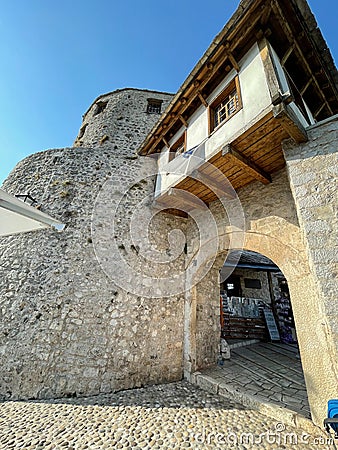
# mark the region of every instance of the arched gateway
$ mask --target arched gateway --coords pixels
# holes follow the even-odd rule
[[[272,185],[268,186],[251,185],[243,189],[239,194],[246,220],[247,227],[244,234],[244,249],[259,253],[271,259],[282,271],[288,282],[297,333],[299,347],[313,420],[320,423],[325,412],[326,404],[324,400],[336,395],[337,368],[336,363],[336,352],[328,319],[325,312],[322,296],[312,272],[301,229],[297,223],[297,218],[288,178],[285,170],[275,175]],[[220,326],[219,321],[219,271],[223,265],[232,231],[227,231],[226,224],[218,223],[220,247],[213,264],[206,277],[198,283],[186,295],[185,341],[184,358],[185,374],[189,379],[194,372],[215,364],[219,351]],[[217,218],[217,205],[214,209]]]

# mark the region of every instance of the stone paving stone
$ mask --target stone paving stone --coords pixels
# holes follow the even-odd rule
[[[246,347],[242,347],[237,349],[231,353],[231,359],[226,361],[224,366],[217,366],[217,373],[214,367],[205,371],[210,377],[217,376],[217,382],[228,384],[229,388],[237,392],[241,392],[261,399],[289,409],[310,418],[310,409],[308,404],[307,395],[304,378],[300,361],[296,357],[297,347],[288,349],[288,346],[269,344],[255,344]],[[280,362],[286,366],[281,365]]]
[[[179,382],[87,398],[62,399],[46,401],[16,402],[5,402],[0,405],[0,450],[30,449],[39,450],[61,450],[144,449],[179,449],[188,448],[200,450],[231,448],[240,449],[282,449],[289,450],[318,449],[315,439],[322,437],[321,433],[309,435],[299,428],[289,427],[254,410],[246,408],[230,399],[214,396],[184,381]],[[329,445],[321,445],[320,449],[329,449]],[[290,443],[290,434],[297,443]]]
[[[282,400],[282,395],[280,393],[276,393],[276,392],[272,394],[270,394],[269,399],[272,401],[281,402]]]

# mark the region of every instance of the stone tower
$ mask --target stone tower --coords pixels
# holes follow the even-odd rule
[[[28,190],[41,206],[41,210],[60,218],[66,225],[64,232],[59,234],[49,230],[2,238],[0,244],[2,274],[0,288],[0,395],[1,399],[39,398],[89,395],[137,386],[147,383],[181,379],[182,372],[183,297],[179,295],[160,299],[144,297],[144,289],[115,281],[102,262],[104,249],[95,249],[95,236],[92,232],[95,202],[108,179],[112,183],[106,201],[114,201],[115,194],[123,204],[121,211],[117,211],[116,225],[113,236],[102,229],[105,220],[110,224],[109,207],[102,209],[109,215],[99,218],[94,225],[99,235],[98,242],[117,241],[115,251],[131,264],[137,263],[139,249],[127,239],[129,218],[141,199],[152,194],[154,187],[152,176],[142,179],[141,173],[154,173],[155,162],[136,156],[135,151],[165,109],[173,95],[166,93],[132,89],[122,89],[99,97],[84,115],[83,122],[73,148],[54,149],[31,155],[18,164],[4,183],[4,189],[13,195]],[[154,218],[156,233],[164,237],[175,222],[180,226],[180,220],[164,214]],[[117,258],[110,252],[109,258],[114,262]],[[128,191],[123,202],[126,186]]]

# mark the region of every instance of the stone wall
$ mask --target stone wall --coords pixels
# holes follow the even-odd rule
[[[261,299],[267,302],[270,302],[270,293],[267,273],[262,271],[258,271],[247,269],[236,269],[233,273],[236,277],[236,275],[240,277],[241,288],[243,297]],[[254,279],[258,279],[261,284],[261,289],[246,288],[244,280],[245,278]]]
[[[83,116],[83,121],[73,146],[80,147],[95,147],[99,146],[110,147],[119,153],[124,152],[130,156],[136,151],[151,129],[156,124],[160,117],[160,114],[152,113],[147,113],[148,99],[157,99],[162,101],[161,108],[161,113],[163,113],[174,95],[166,93],[153,91],[133,89],[121,89],[98,97]]]
[[[212,340],[219,343],[220,333],[219,306],[219,271],[223,265],[229,248],[233,249],[242,248],[235,245],[237,241],[243,248],[261,253],[269,258],[278,265],[279,261],[278,246],[273,247],[267,251],[262,242],[258,248],[248,241],[249,232],[257,240],[262,241],[261,235],[283,237],[287,240],[295,240],[294,244],[297,245],[295,237],[299,231],[297,217],[287,177],[286,171],[283,170],[274,175],[273,183],[266,186],[259,183],[254,183],[238,191],[238,201],[245,221],[240,225],[244,228],[238,232],[243,236],[231,243],[230,239],[233,234],[233,228],[230,224],[229,217],[233,208],[229,202],[222,203],[218,201],[213,202],[210,206],[211,213],[217,225],[218,233],[218,251],[212,270],[201,280],[191,292],[191,296],[196,299],[195,311],[196,320],[195,331],[191,331],[192,339],[192,345],[186,343],[186,352],[192,354],[185,359],[189,362],[186,372],[197,370],[216,363],[219,349],[217,345],[211,346],[206,344]],[[197,248],[200,243],[196,238],[199,230],[191,219],[188,224],[187,236],[188,246],[188,259],[197,252]],[[190,329],[186,323],[186,330]],[[201,229],[203,224],[198,225]]]
[[[29,191],[40,203],[41,209],[66,223],[66,228],[60,235],[49,229],[1,239],[0,330],[0,398],[40,398],[89,395],[153,383],[181,379],[183,371],[188,378],[195,370],[215,364],[219,349],[219,273],[229,248],[251,250],[270,258],[282,271],[288,281],[305,377],[314,421],[319,425],[325,415],[327,399],[337,396],[337,314],[335,306],[336,280],[335,241],[334,237],[336,189],[333,179],[336,174],[337,118],[310,128],[309,142],[301,145],[285,144],[286,169],[274,174],[271,185],[253,183],[238,192],[237,211],[229,200],[225,206],[216,200],[206,211],[185,219],[159,212],[152,207],[157,162],[151,158],[138,158],[135,151],[158,118],[158,114],[147,114],[147,98],[163,99],[163,110],[172,97],[163,93],[126,89],[99,97],[88,110],[73,148],[52,150],[35,154],[19,163],[3,185],[12,194]],[[244,221],[232,219],[235,214],[243,215]]]
[[[143,249],[134,244],[130,225],[134,212],[141,203],[145,215],[152,212],[150,199],[154,189],[155,161],[136,157],[134,152],[160,115],[145,113],[148,97],[164,99],[164,108],[171,98],[168,94],[127,89],[103,96],[109,102],[101,113],[91,116],[95,102],[83,119],[88,123],[82,138],[82,147],[51,150],[35,154],[20,162],[4,183],[4,189],[13,194],[29,191],[41,205],[42,210],[63,221],[67,226],[60,235],[50,229],[0,239],[1,269],[0,294],[0,395],[1,399],[38,398],[90,395],[152,383],[182,379],[183,310],[184,304],[183,294],[150,298],[143,286],[137,284],[134,277],[143,272],[143,266],[140,260]],[[168,237],[172,229],[184,229],[184,220],[160,212],[152,220],[148,237],[160,254],[168,255],[173,247]],[[158,264],[151,258],[152,275],[168,278],[167,271],[174,275],[182,269],[185,257],[179,256],[165,264]],[[121,279],[115,279],[108,268],[117,260],[128,262],[133,279],[126,286]],[[98,241],[107,242],[106,248],[99,248]],[[116,225],[113,234],[109,226],[113,221]],[[102,143],[103,132],[110,137]],[[114,214],[115,202],[120,202]],[[107,259],[105,249],[109,252]]]
[[[338,283],[338,241],[337,237],[338,219],[337,213],[338,169],[338,115],[311,127],[308,131],[309,141],[296,147],[291,141],[284,144],[284,151],[292,190],[297,208],[297,212],[306,244],[306,250],[311,268],[320,297],[320,306],[322,315],[325,319],[322,325],[332,343],[331,351],[332,364],[325,369],[333,372],[338,380],[338,310],[337,305]]]
[[[333,348],[332,336],[329,336],[326,324],[328,315],[323,309],[323,304],[316,288],[317,281],[309,262],[305,238],[298,220],[296,204],[291,190],[286,168],[273,175],[272,184],[264,185],[257,182],[239,190],[238,195],[245,218],[245,225],[241,228],[231,226],[223,207],[218,200],[209,207],[218,226],[218,248],[219,260],[215,267],[220,269],[227,251],[231,246],[231,239],[243,233],[243,248],[263,255],[269,258],[280,268],[288,282],[302,361],[312,415],[316,424],[321,425],[326,413],[327,400],[336,396],[336,375],[333,367],[335,354]],[[219,292],[210,286],[218,286],[219,281],[218,270],[213,270],[188,293],[186,312],[191,315],[191,320],[185,318],[185,329],[189,337],[185,342],[185,371],[187,378],[196,370],[216,362],[218,348],[206,345],[212,337],[216,340],[219,336],[219,314],[215,308],[212,314],[213,305],[217,304]],[[188,231],[189,241],[194,242],[195,236],[190,230],[191,223],[189,223]],[[188,247],[188,258],[196,253],[196,249]],[[312,193],[317,190],[314,184]],[[190,299],[195,298],[195,305]],[[208,309],[203,305],[209,304]]]

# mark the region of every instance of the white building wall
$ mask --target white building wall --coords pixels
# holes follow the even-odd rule
[[[209,134],[209,127],[208,108],[201,105],[188,120],[186,148],[187,151],[204,143],[203,148],[194,149],[193,155],[201,159],[199,162],[183,154],[168,163],[169,149],[165,147],[163,151],[164,156],[160,158],[159,171],[156,189],[157,195],[180,182],[202,163],[210,159],[226,145],[232,142],[272,110],[273,106],[265,71],[258,44],[256,42],[239,63],[240,69],[239,74],[233,68],[214,91],[206,100],[210,105],[238,74],[242,103],[242,108],[227,121],[219,126]],[[280,61],[274,50],[270,47],[271,55],[280,87],[280,95],[285,98],[292,93]],[[289,107],[295,118],[306,129],[309,124],[295,102],[290,102]],[[185,129],[183,126],[168,144],[171,145],[178,139]],[[309,120],[314,123],[313,117],[304,102],[304,108],[309,112]]]
[[[206,149],[206,157],[209,158],[217,150],[220,145],[223,145],[233,138],[236,133],[252,121],[269,107],[271,103],[269,92],[262,61],[260,55],[258,46],[256,43],[239,63],[241,69],[238,75],[239,79],[243,108],[228,121],[212,132],[207,142]],[[187,131],[187,149],[191,148],[199,144],[208,137],[208,113],[206,107],[201,107],[192,117],[189,121],[189,125]],[[233,69],[224,79],[214,92],[208,97],[207,101],[210,105],[217,97],[235,77],[238,74]]]
[[[208,109],[202,106],[190,117],[187,132],[187,150],[205,142],[205,147],[201,154],[196,154],[203,160],[207,160],[220,150],[220,147],[225,145],[233,140],[263,115],[265,115],[268,110],[271,106],[271,101],[262,61],[260,55],[259,49],[256,43],[239,63],[241,69],[238,75],[240,86],[242,102],[242,109],[208,136]],[[168,148],[164,148],[163,152],[165,156],[159,158],[159,174],[156,190],[157,194],[164,191],[184,178],[192,170],[189,166],[189,159],[182,155],[178,156],[168,164],[169,152]],[[233,69],[206,100],[210,105],[234,78],[238,74]],[[172,144],[185,129],[181,129],[172,139],[168,144]]]

